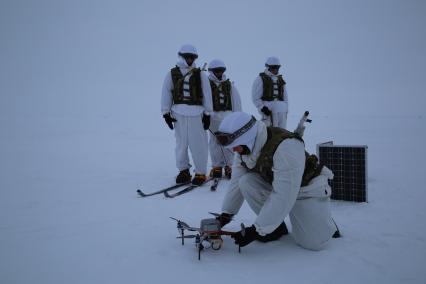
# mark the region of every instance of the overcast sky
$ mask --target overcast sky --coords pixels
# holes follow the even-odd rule
[[[290,114],[300,114],[305,108],[318,115],[344,114],[359,115],[424,115],[426,104],[424,88],[426,59],[426,1],[361,0],[357,1],[229,1],[225,0],[209,1],[190,0],[176,1],[93,1],[89,0],[67,1],[54,0],[26,1],[1,0],[0,5],[0,97],[2,117],[85,116],[96,114],[103,115],[126,112],[143,118],[160,115],[160,99],[161,85],[165,75],[175,63],[177,50],[184,43],[193,43],[199,51],[199,65],[214,58],[223,59],[228,67],[228,75],[240,90],[244,108],[251,112],[255,111],[250,99],[252,82],[259,72],[263,71],[265,58],[274,54],[282,60],[282,71],[287,81],[290,101]]]

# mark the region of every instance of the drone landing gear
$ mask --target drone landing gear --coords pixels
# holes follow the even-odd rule
[[[204,248],[204,246],[200,243],[198,246],[198,260],[202,259],[201,258],[201,252]]]
[[[241,233],[244,238],[245,235],[245,229],[246,229],[243,223],[241,223]],[[241,247],[239,244],[238,249],[239,253],[241,253]]]

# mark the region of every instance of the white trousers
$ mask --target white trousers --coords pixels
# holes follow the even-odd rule
[[[202,174],[206,174],[207,170],[208,151],[208,147],[206,130],[204,130],[202,122],[202,114],[195,116],[184,116],[173,112],[173,117],[177,120],[174,124],[175,128],[176,148],[175,147],[176,165],[179,171],[189,169],[191,165],[189,160],[188,149],[189,148],[195,168],[195,173]]]
[[[258,217],[255,223],[256,228],[260,227],[260,223],[264,228],[264,232],[267,228],[270,233],[280,224],[284,221],[284,219],[289,213],[296,201],[298,190],[288,189],[287,188],[285,196],[279,199],[274,201],[269,198],[273,189],[272,185],[268,183],[257,173],[248,173],[240,178],[239,185],[242,195],[250,207]],[[267,211],[270,212],[266,215],[264,213],[260,221],[259,218],[262,209],[265,210],[264,206],[268,203],[275,203],[279,202],[278,206],[275,204],[272,209],[269,204]]]
[[[220,124],[225,117],[232,112],[216,112],[214,116],[212,116],[210,127],[209,140],[209,148],[212,167],[222,167],[227,166],[232,167],[233,161],[233,157],[234,153],[230,149],[226,149],[219,144],[218,143],[216,138],[211,132],[214,133],[219,129]]]
[[[296,242],[303,247],[312,250],[322,250],[328,243],[337,229],[337,228],[332,219],[330,207],[330,198],[328,197],[322,198],[312,197],[305,199],[298,199],[290,213],[290,218],[292,226],[292,234]]]
[[[270,126],[279,127],[283,129],[286,129],[287,125],[287,112],[273,112],[271,116],[266,116],[266,115],[262,113],[262,121],[267,125],[265,126]]]
[[[330,197],[308,197],[310,198],[298,197],[294,203],[294,196],[288,196],[287,200],[282,200],[282,206],[287,207],[291,206],[293,208],[288,208],[292,228],[291,233],[296,243],[304,248],[312,250],[320,250],[324,248],[332,237],[332,236],[337,229],[331,217],[330,204]],[[261,178],[259,174],[253,173],[247,173],[239,180],[239,184],[242,194],[252,210],[258,215],[272,191],[272,186]],[[322,184],[320,180],[319,183],[309,185],[310,187],[315,186],[322,190],[330,190],[328,184]]]

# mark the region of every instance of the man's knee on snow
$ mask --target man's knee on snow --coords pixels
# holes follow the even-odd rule
[[[315,251],[319,251],[325,248],[327,245],[329,241],[330,240],[322,241],[317,241],[310,239],[299,238],[299,239],[294,238],[296,243],[303,248]]]

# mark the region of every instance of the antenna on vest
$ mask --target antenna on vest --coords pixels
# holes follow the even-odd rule
[[[307,118],[309,114],[309,111],[305,111],[304,116],[303,114],[302,120],[303,118],[305,122],[311,123],[312,121],[312,120]]]
[[[297,126],[297,127],[294,131],[294,133],[300,135],[298,136],[303,137],[304,132],[305,128],[304,124],[306,123],[304,122],[310,123],[313,121],[310,119],[308,119],[309,113],[309,111],[305,111]]]
[[[201,70],[202,71],[207,71],[206,66],[207,68],[207,62],[205,62],[202,67]]]

